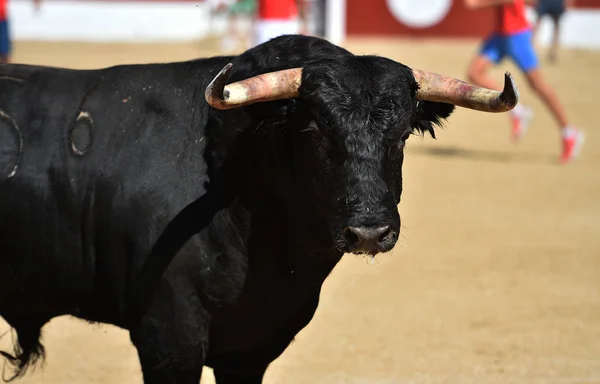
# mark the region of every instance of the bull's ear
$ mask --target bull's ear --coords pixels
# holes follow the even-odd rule
[[[440,127],[443,125],[443,120],[447,119],[451,115],[455,108],[455,106],[451,104],[438,102],[426,101],[418,101],[416,108],[415,119],[413,122],[413,128],[422,134],[429,132],[432,137],[435,138],[434,125]]]

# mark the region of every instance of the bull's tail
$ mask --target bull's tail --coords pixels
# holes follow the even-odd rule
[[[8,378],[5,377],[6,365],[2,371],[2,379],[6,382],[12,381],[25,375],[27,371],[38,363],[43,361],[45,356],[45,350],[43,346],[40,342],[41,330],[43,326],[44,322],[40,323],[39,321],[26,320],[18,322],[10,322],[14,330],[13,337],[14,351],[12,355],[4,351],[0,351],[0,355],[3,356],[12,367],[12,376]]]

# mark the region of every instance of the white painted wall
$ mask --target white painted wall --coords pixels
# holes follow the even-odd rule
[[[119,2],[54,0],[43,2],[40,12],[35,13],[32,1],[26,0],[11,0],[9,4],[10,26],[14,39],[79,41],[177,41],[201,38],[208,34],[210,26],[209,8],[206,2],[171,2],[167,3],[153,2]]]
[[[564,16],[562,21],[560,37],[561,44],[566,47],[594,49],[600,49],[600,11],[594,10],[574,9],[567,12]],[[542,45],[548,45],[552,37],[552,22],[547,18],[542,21],[537,39]],[[533,11],[530,8],[529,12],[530,20],[535,20]]]
[[[344,40],[346,36],[346,0],[327,0],[326,7],[326,22],[325,33],[327,39],[335,44],[341,44]]]
[[[11,18],[11,29],[14,39],[62,41],[182,41],[203,38],[210,34],[224,31],[226,24],[224,18],[210,18],[209,1],[199,0],[195,2],[126,2],[67,0],[52,0],[44,2],[40,13],[35,13],[31,0],[11,0],[8,5]],[[561,37],[562,44],[569,47],[600,49],[600,10],[573,10],[565,15]],[[327,38],[339,45],[345,38],[345,5],[347,0],[328,0],[328,24],[326,30]],[[541,26],[538,37],[539,42],[543,45],[547,45],[551,37],[550,23],[547,19]]]

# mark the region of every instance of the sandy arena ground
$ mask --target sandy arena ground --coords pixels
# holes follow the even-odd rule
[[[403,220],[403,237],[393,253],[378,256],[374,265],[361,258],[347,256],[326,282],[317,316],[267,372],[266,383],[424,384],[429,383],[475,384],[505,383],[522,384],[600,384],[600,138],[597,114],[600,103],[597,92],[600,81],[600,52],[562,50],[558,65],[544,65],[543,71],[549,82],[557,89],[574,123],[586,130],[588,140],[579,161],[568,166],[558,165],[559,139],[554,122],[516,73],[523,101],[532,105],[537,115],[526,138],[517,146],[509,141],[508,117],[458,109],[436,140],[413,138],[408,143],[404,170],[405,188],[400,209]],[[18,382],[25,384],[110,383],[142,383],[137,357],[126,332],[109,326],[94,326],[69,318],[58,318],[45,327],[44,340],[48,353],[47,365]],[[214,44],[150,45],[105,45],[16,43],[15,61],[80,68],[95,68],[121,63],[173,61],[215,54]],[[356,53],[377,53],[413,66],[461,77],[476,46],[476,41],[351,40],[345,45]],[[500,81],[503,69],[516,69],[509,62],[492,73]],[[209,369],[202,383],[214,383]],[[9,347],[9,336],[1,344]]]

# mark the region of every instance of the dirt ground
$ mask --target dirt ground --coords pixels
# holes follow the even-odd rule
[[[575,124],[585,129],[588,138],[579,161],[567,166],[558,165],[559,137],[553,120],[524,84],[522,75],[515,73],[523,101],[533,106],[536,116],[528,134],[518,146],[510,142],[508,117],[458,109],[436,140],[413,138],[408,142],[404,171],[404,192],[400,210],[403,220],[403,237],[394,251],[377,257],[374,265],[361,257],[346,256],[325,283],[320,306],[313,320],[267,372],[265,383],[424,384],[428,383],[483,384],[600,383],[600,138],[596,108],[600,108],[597,88],[600,83],[600,52],[562,50],[557,66],[544,63],[543,73],[558,92]],[[57,318],[43,329],[48,364],[19,381],[24,384],[111,383],[142,383],[137,357],[125,331],[108,326],[94,326],[69,318]],[[93,68],[122,63],[172,61],[216,54],[212,44],[142,45],[44,44],[20,42],[16,44],[15,61],[80,68]],[[466,63],[476,48],[476,41],[351,40],[345,44],[352,52],[381,54],[413,66],[463,78]],[[509,62],[492,73],[500,81],[504,69],[516,69]],[[208,369],[202,383],[214,383]],[[1,344],[8,347],[9,336]]]

